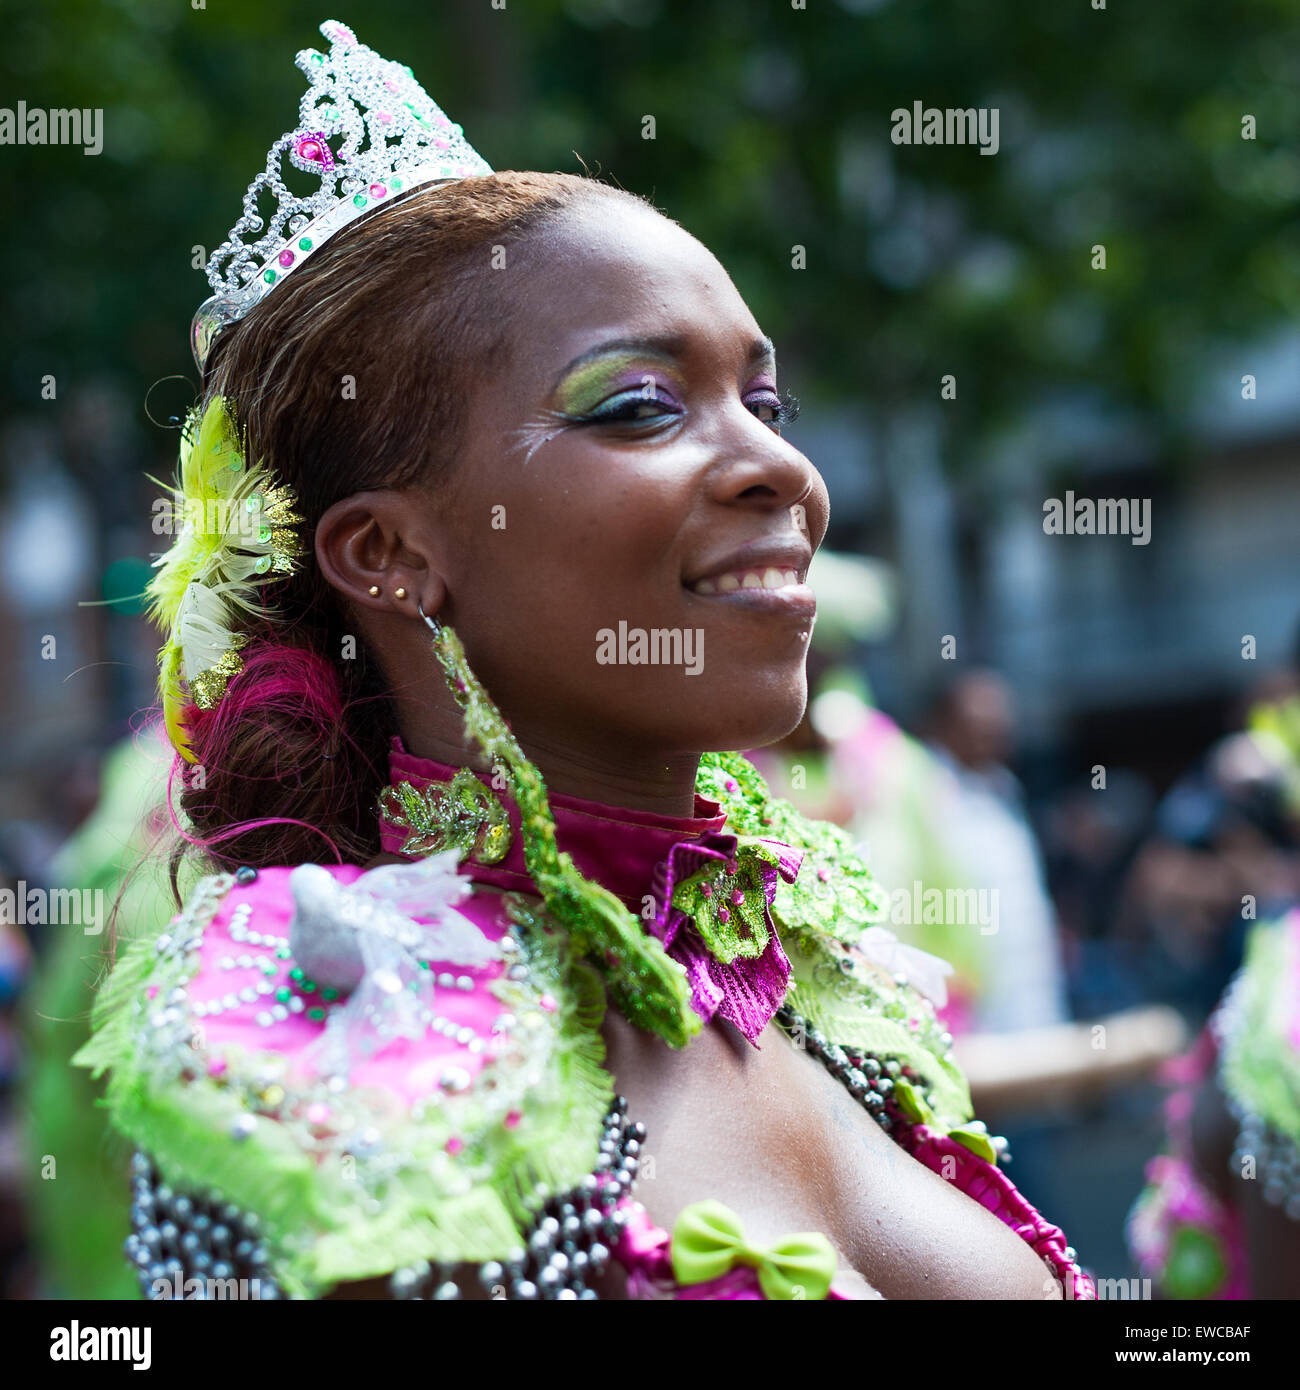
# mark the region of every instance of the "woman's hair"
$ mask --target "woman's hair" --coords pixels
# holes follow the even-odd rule
[[[214,345],[204,381],[204,404],[218,394],[231,401],[249,460],[263,460],[296,495],[303,555],[298,573],[265,587],[266,600],[280,616],[247,624],[242,668],[214,709],[190,712],[191,743],[201,771],[176,761],[171,789],[181,782],[178,861],[189,843],[220,866],[290,864],[325,858],[363,862],[379,851],[377,792],[387,781],[387,750],[397,722],[382,673],[313,559],[314,529],[327,508],[355,492],[447,480],[457,465],[469,386],[509,341],[509,275],[493,268],[497,252],[587,200],[614,199],[650,206],[636,195],[589,178],[557,173],[502,172],[411,193],[336,236]]]

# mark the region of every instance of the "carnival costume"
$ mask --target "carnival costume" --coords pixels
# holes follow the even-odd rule
[[[1030,1245],[1073,1299],[1092,1295],[1066,1239],[1023,1200],[999,1167],[999,1145],[972,1116],[967,1087],[937,1016],[947,967],[876,926],[886,899],[843,830],[804,819],[734,753],[702,757],[693,817],[671,818],[550,793],[468,664],[454,630],[424,616],[483,772],[418,759],[393,740],[389,785],[376,791],[383,847],[399,864],[244,868],[204,878],[166,930],[130,943],[102,990],[82,1064],[107,1073],[111,1124],[136,1147],[130,1255],[146,1294],[202,1296],[213,1280],[257,1280],[261,1296],[318,1297],[338,1285],[385,1276],[395,1297],[457,1299],[475,1278],[488,1297],[591,1299],[610,1265],[622,1266],[629,1297],[834,1299],[835,1250],[817,1231],[756,1245],[732,1210],[702,1193],[665,1231],[652,1223],[634,1193],[646,1135],[605,1070],[601,1024],[607,1004],[675,1049],[687,1047],[709,1019],[724,1018],[753,1042],[770,1022],[815,1055],[898,1145],[982,1204]],[[196,317],[195,357],[341,226],[398,191],[489,171],[405,69],[384,61],[331,21],[329,53],[303,52],[296,61],[309,79],[298,130],[281,138],[245,202],[246,215],[208,267],[215,292]],[[190,424],[182,447],[181,500],[196,520],[163,560],[151,592],[168,637],[160,669],[165,721],[182,759],[194,760],[189,731],[241,672],[238,615],[302,560],[293,498],[264,463],[245,460],[233,403],[214,398]],[[322,176],[316,199],[293,198],[278,180],[280,155]],[[280,203],[263,236],[257,198],[270,189]],[[258,524],[211,528],[205,518],[241,513]]]

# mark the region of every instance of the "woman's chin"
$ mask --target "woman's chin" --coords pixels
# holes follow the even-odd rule
[[[806,703],[806,690],[802,689],[778,705],[760,708],[742,698],[729,713],[734,717],[720,723],[704,746],[710,751],[741,751],[766,747],[778,743],[794,731],[802,720]]]

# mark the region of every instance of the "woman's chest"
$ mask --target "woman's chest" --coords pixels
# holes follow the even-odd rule
[[[674,1052],[611,1012],[604,1025],[609,1067],[633,1117],[648,1127],[636,1194],[656,1223],[670,1230],[683,1207],[709,1196],[723,1202],[740,1215],[749,1238],[764,1243],[798,1231],[821,1231],[832,1241],[844,1266],[857,1272],[885,1297],[1059,1298],[1059,1283],[1022,1239],[972,1199],[912,1158],[882,1131],[840,1083],[771,1024],[755,1049],[726,1025],[712,1024],[683,1052]]]

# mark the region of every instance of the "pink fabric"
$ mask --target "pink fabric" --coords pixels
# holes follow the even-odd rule
[[[762,868],[768,943],[761,956],[724,963],[712,955],[690,917],[671,905],[676,883],[711,868],[732,866],[739,841],[734,834],[709,834],[677,845],[654,871],[653,894],[660,907],[651,929],[674,959],[684,966],[692,989],[692,1005],[706,1022],[718,1014],[730,1021],[756,1049],[757,1039],[785,1000],[791,968],[770,913],[780,879],[795,881],[804,853],[769,838],[762,842],[777,855],[778,864]]]
[[[475,990],[439,989],[436,1011],[484,1040],[484,1052],[472,1052],[452,1038],[431,1030],[419,1041],[396,1039],[372,1057],[355,1059],[348,1079],[354,1087],[377,1087],[411,1104],[436,1092],[444,1067],[452,1062],[473,1077],[509,1040],[491,1030],[503,1007],[486,986],[506,968],[500,961],[477,969],[435,961],[431,968],[473,978]],[[232,887],[204,933],[197,968],[188,987],[191,1002],[202,1006],[268,980],[272,986],[302,993],[288,973],[295,962],[276,958],[274,946],[230,937],[231,921],[243,904],[249,905],[248,930],[287,940],[294,907],[288,868],[266,868],[251,885]],[[264,1027],[255,1016],[278,1002],[272,993],[201,1019],[211,1074],[219,1076],[226,1067],[221,1055],[234,1047],[249,1053],[266,1048],[288,1059],[292,1079],[311,1080],[318,1074],[308,1052],[325,1029],[325,1020],[310,1019],[305,1010]],[[468,896],[457,908],[493,941],[500,940],[510,925],[495,894]],[[323,866],[341,884],[353,883],[363,872],[357,865]],[[317,991],[303,996],[308,1007],[331,1008]],[[261,967],[264,961],[276,968],[270,976]],[[237,964],[241,956],[252,961],[247,967]]]
[[[1067,1241],[1062,1231],[1048,1222],[1025,1200],[1002,1170],[952,1138],[917,1123],[901,1141],[913,1156],[978,1202],[1021,1237],[1049,1266],[1062,1284],[1067,1300],[1083,1300],[1096,1298],[1095,1286],[1086,1274],[1073,1272],[1073,1263],[1066,1255]]]
[[[581,872],[604,885],[639,916],[656,864],[665,859],[676,844],[724,829],[727,815],[717,803],[696,795],[694,817],[679,818],[622,808],[618,809],[551,791],[549,799],[556,825],[558,846],[569,853]],[[494,792],[509,818],[513,834],[509,849],[502,862],[489,867],[470,862],[463,867],[472,880],[508,890],[535,891],[524,862],[519,810],[511,798]],[[391,783],[406,781],[418,789],[454,778],[457,768],[407,753],[395,737],[389,759]],[[381,819],[381,841],[384,851],[400,855],[408,832]],[[480,773],[480,780],[491,789],[491,777]]]

